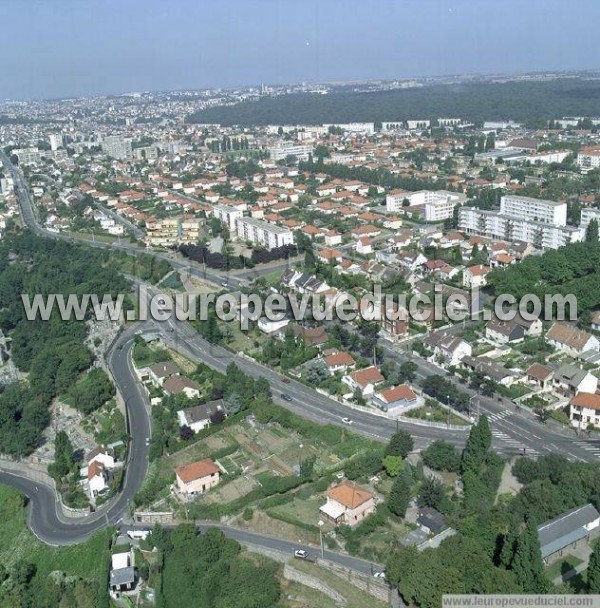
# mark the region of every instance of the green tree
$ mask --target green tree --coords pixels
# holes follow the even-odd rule
[[[589,594],[600,594],[600,541],[596,541],[594,544],[592,553],[590,557],[589,564],[587,570],[587,590]]]
[[[461,464],[461,473],[470,470],[476,473],[480,472],[491,444],[492,436],[487,417],[481,416],[476,424],[472,426],[463,452]]]
[[[431,507],[437,509],[440,505],[445,496],[445,492],[443,483],[433,476],[429,476],[422,484],[418,494],[419,501],[421,505]]]
[[[407,457],[414,447],[414,441],[411,435],[406,431],[401,430],[392,435],[385,450],[385,455],[399,456],[403,459]]]
[[[392,477],[396,477],[402,472],[403,468],[403,462],[400,456],[390,455],[386,455],[383,460],[383,466],[388,476]]]
[[[65,431],[58,431],[55,438],[55,460],[48,468],[50,474],[54,477],[59,479],[68,475],[70,472],[74,464],[73,453],[74,451],[73,446],[68,436]]]
[[[525,528],[518,537],[515,544],[515,551],[511,568],[515,575],[518,582],[527,593],[547,593],[550,586],[548,580],[545,575],[544,568],[541,556],[541,551],[536,527],[532,519],[530,518]]]
[[[596,219],[592,219],[588,225],[586,229],[585,240],[588,243],[597,243],[599,239],[599,231],[598,222]]]
[[[394,514],[400,517],[404,517],[410,501],[410,488],[403,476],[400,476],[395,478],[393,485],[388,496],[387,504],[390,511]]]

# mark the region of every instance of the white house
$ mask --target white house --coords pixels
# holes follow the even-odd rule
[[[378,384],[383,383],[385,379],[377,368],[373,366],[355,371],[343,377],[342,381],[350,387],[353,392],[358,389],[361,393],[363,397],[371,396],[375,392],[375,388]]]
[[[571,398],[569,405],[569,417],[573,426],[577,428],[586,429],[591,426],[598,428],[600,427],[600,395],[596,393],[580,392]]]
[[[423,399],[415,394],[413,390],[407,385],[399,385],[374,394],[372,398],[373,405],[386,412],[391,417],[397,417],[412,409],[419,407],[423,404]]]
[[[223,400],[219,400],[211,401],[201,405],[178,411],[177,414],[180,427],[187,426],[197,433],[211,424],[211,417],[219,411],[225,412]]]

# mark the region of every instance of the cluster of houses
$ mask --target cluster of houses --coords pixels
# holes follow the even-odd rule
[[[118,461],[115,457],[115,453],[114,449],[116,445],[110,446],[97,446],[85,456],[86,465],[80,469],[80,473],[82,478],[81,484],[89,497],[91,504],[94,504],[97,498],[105,494],[109,489],[112,481],[114,477],[115,469],[123,466],[123,463]]]

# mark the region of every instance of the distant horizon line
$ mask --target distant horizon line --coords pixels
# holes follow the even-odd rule
[[[137,95],[150,95],[174,93],[194,93],[218,91],[234,91],[240,89],[260,88],[261,86],[274,87],[289,87],[305,85],[316,86],[334,86],[341,87],[362,84],[387,83],[407,81],[433,81],[447,79],[471,79],[476,78],[485,79],[502,77],[509,78],[515,78],[529,76],[546,76],[553,75],[557,77],[564,76],[580,77],[584,75],[595,75],[600,77],[600,66],[598,69],[544,70],[537,70],[521,72],[472,72],[423,76],[400,76],[393,78],[371,78],[359,79],[314,81],[306,80],[284,83],[274,83],[262,82],[258,84],[242,84],[227,86],[221,86],[190,88],[134,90],[106,93],[93,93],[81,95],[69,95],[54,97],[6,98],[0,101],[1,104],[9,103],[13,104],[43,102],[59,102],[73,100],[100,98],[113,98]]]

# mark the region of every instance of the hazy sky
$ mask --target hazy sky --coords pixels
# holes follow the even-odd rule
[[[231,86],[249,84],[401,77],[480,72],[518,72],[539,70],[600,69],[600,51],[597,43],[600,14],[600,0],[161,0],[0,0],[2,67],[0,79],[0,98],[51,97],[115,92]]]

